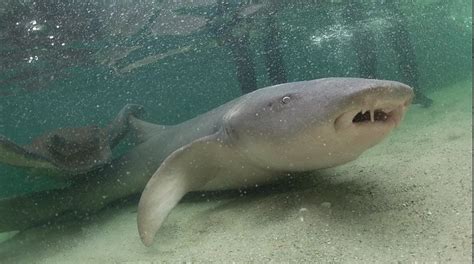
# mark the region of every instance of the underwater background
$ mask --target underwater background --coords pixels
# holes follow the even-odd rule
[[[268,6],[272,1],[229,1],[222,12],[218,10],[218,1],[86,1],[75,2],[47,0],[43,1],[4,1],[0,6],[1,71],[0,76],[0,107],[1,114],[0,133],[17,142],[26,144],[35,136],[59,127],[74,127],[91,124],[107,124],[126,103],[142,104],[148,113],[147,120],[162,124],[172,124],[184,121],[242,95],[231,48],[222,43],[226,33],[247,35],[257,83],[255,89],[272,85],[265,68],[266,20],[269,16]],[[471,77],[471,10],[469,1],[361,1],[359,15],[349,22],[343,19],[347,3],[343,1],[293,1],[279,6],[277,13],[272,14],[278,27],[278,46],[283,58],[287,81],[307,80],[327,77],[360,76],[355,49],[350,39],[356,30],[362,29],[372,32],[373,44],[367,49],[374,49],[377,57],[376,78],[410,82],[402,76],[389,32],[394,23],[402,18],[409,33],[419,74],[417,89],[429,92]],[[2,166],[0,197],[27,190],[29,186],[17,182],[26,173]],[[153,56],[151,62],[140,65],[140,61]],[[241,19],[235,19],[242,12],[250,13]],[[137,62],[138,66],[129,70],[124,68]],[[159,21],[164,25],[163,32],[159,31]],[[155,19],[161,13],[167,16],[163,19]]]
[[[431,0],[397,1],[314,1],[297,0],[293,1],[263,0],[231,1],[209,0],[155,1],[147,0],[61,1],[57,0],[21,1],[6,0],[0,3],[0,133],[20,144],[27,144],[36,136],[59,127],[74,127],[92,124],[106,125],[127,102],[143,105],[147,113],[145,120],[161,124],[175,124],[194,117],[241,95],[245,90],[266,87],[283,80],[287,82],[330,77],[363,77],[357,45],[362,45],[372,56],[376,55],[375,78],[401,81],[413,85],[417,91],[431,100],[432,104],[416,107],[424,112],[417,117],[407,117],[407,136],[402,140],[408,140],[424,127],[446,120],[443,115],[449,112],[461,111],[466,117],[463,122],[471,119],[472,37],[472,2],[464,0],[443,1]],[[30,171],[0,164],[0,198],[56,187],[59,183]],[[409,33],[408,41],[394,46],[397,37],[408,37],[392,33],[401,26]],[[407,61],[416,67],[416,76],[406,76],[401,65]],[[465,163],[450,169],[467,171],[472,165],[465,159]],[[272,48],[280,52],[273,58],[279,65],[270,66],[268,60],[272,59]],[[455,137],[468,136],[471,132],[470,123],[466,131],[457,133]],[[406,153],[411,151],[410,144],[406,143]],[[356,42],[354,36],[367,37]],[[434,164],[445,164],[443,160],[436,160]],[[398,145],[397,136],[390,144]],[[436,137],[432,134],[424,134],[425,138]],[[406,53],[400,58],[400,49]],[[443,132],[436,128],[430,132]],[[468,195],[473,195],[469,185]],[[425,154],[430,155],[428,146]]]
[[[186,120],[241,95],[231,48],[222,43],[227,31],[235,35],[246,33],[258,88],[271,85],[265,66],[265,47],[269,1],[228,1],[223,11],[218,11],[218,1],[91,1],[70,2],[48,0],[44,1],[5,1],[0,4],[0,37],[1,41],[0,104],[1,116],[0,133],[20,143],[28,143],[32,137],[59,127],[72,127],[90,124],[105,124],[127,103],[136,103],[144,106],[148,114],[148,120],[163,124],[172,124]],[[402,20],[409,32],[419,75],[417,89],[429,92],[471,77],[471,10],[469,1],[361,1],[359,16],[348,22],[343,19],[346,1],[294,1],[290,4],[280,4],[277,13],[272,14],[278,27],[278,46],[282,54],[287,82],[337,76],[360,77],[355,50],[351,42],[352,33],[361,28],[372,33],[373,45],[367,48],[375,50],[377,58],[376,77],[410,83],[401,75],[389,32],[395,21]],[[2,166],[1,197],[29,189],[16,182],[24,173]],[[151,62],[140,65],[140,61],[153,56]],[[160,12],[167,14],[165,18],[155,21]],[[241,19],[234,18],[242,12],[250,13]],[[128,71],[126,67],[137,62],[138,66]],[[159,21],[164,25],[164,32],[159,31]]]

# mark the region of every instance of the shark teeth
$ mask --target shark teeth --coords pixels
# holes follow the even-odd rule
[[[405,106],[397,104],[393,104],[392,102],[385,103],[370,102],[369,104],[364,104],[360,111],[355,110],[346,112],[338,117],[334,121],[336,130],[341,130],[346,129],[354,125],[362,125],[365,123],[372,123],[370,124],[392,122],[396,125],[394,126],[397,127],[401,121],[405,108]]]

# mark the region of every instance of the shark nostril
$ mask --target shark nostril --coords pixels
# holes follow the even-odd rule
[[[355,123],[359,123],[373,121],[371,122],[380,121],[386,121],[388,118],[389,116],[390,115],[382,110],[378,109],[371,113],[370,111],[360,112],[359,112],[353,117],[352,122]]]
[[[374,116],[375,121],[386,121],[388,119],[389,115],[385,112],[381,110],[376,110]]]
[[[365,111],[367,112],[360,112],[355,115],[352,121],[354,123],[358,123],[368,121],[370,120],[370,115],[369,111]]]

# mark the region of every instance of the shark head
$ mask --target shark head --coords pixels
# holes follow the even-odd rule
[[[249,162],[266,169],[290,171],[302,171],[333,167],[356,159],[359,155],[385,138],[401,121],[413,97],[413,91],[409,86],[395,81],[353,78],[329,78],[308,81],[289,83],[268,87],[248,94],[226,114],[224,125],[226,141],[233,145]]]

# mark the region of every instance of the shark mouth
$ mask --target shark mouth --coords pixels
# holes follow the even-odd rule
[[[389,117],[390,112],[388,113],[380,109],[378,109],[374,111],[366,111],[363,113],[362,111],[357,113],[352,120],[353,124],[354,123],[373,122],[386,121]]]
[[[341,129],[346,128],[352,126],[362,126],[374,124],[374,125],[378,124],[389,125],[394,124],[396,127],[400,122],[404,114],[405,106],[403,105],[399,105],[397,106],[389,106],[381,108],[366,110],[354,111],[350,111],[345,113],[338,117],[335,121],[335,125],[336,129]]]

